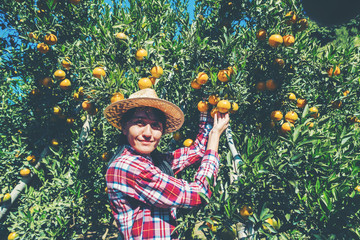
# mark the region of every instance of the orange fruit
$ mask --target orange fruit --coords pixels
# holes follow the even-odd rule
[[[281,133],[285,133],[283,134],[290,132],[292,127],[294,127],[294,124],[287,122],[286,122],[282,124],[281,129]]]
[[[359,192],[360,192],[360,185],[359,185],[355,187],[355,190]]]
[[[227,113],[231,108],[231,103],[227,100],[222,100],[218,102],[217,107],[218,111],[221,113]]]
[[[62,90],[66,90],[70,89],[71,85],[71,83],[69,79],[65,79],[61,81],[59,85]]]
[[[210,113],[211,117],[214,118],[216,113],[218,113],[218,111],[217,107],[216,107],[212,109]]]
[[[266,89],[270,91],[273,91],[277,89],[277,85],[275,81],[271,79],[270,79],[266,81]]]
[[[329,77],[333,76],[332,75],[336,76],[340,74],[340,69],[337,65],[335,68],[335,71],[332,66],[327,72]]]
[[[112,104],[113,103],[124,99],[124,95],[122,93],[118,92],[114,93],[110,100]]]
[[[31,31],[28,35],[28,36],[31,40],[32,38],[36,40],[38,39],[37,35],[32,32]]]
[[[290,25],[296,23],[297,19],[297,18],[296,14],[292,11],[289,12],[285,15],[286,19],[286,24]]]
[[[273,121],[280,121],[283,117],[283,115],[281,111],[277,110],[276,111],[272,111],[270,117]]]
[[[218,73],[217,77],[219,81],[223,82],[227,82],[230,79],[231,75],[229,70],[227,70],[223,69],[225,70],[220,70]]]
[[[273,34],[275,35],[271,35],[269,39],[269,45],[272,47],[276,47],[280,46],[283,42],[283,40],[282,36],[278,34]]]
[[[156,78],[160,78],[163,74],[163,68],[160,66],[154,66],[150,71],[151,75]]]
[[[33,155],[29,155],[26,159],[28,162],[32,164],[36,162],[36,157]]]
[[[208,80],[209,79],[208,75],[204,72],[199,72],[196,79],[196,82],[201,85],[205,84]]]
[[[191,87],[194,89],[201,89],[201,85],[200,84],[196,82],[196,79],[191,82]]]
[[[57,79],[61,80],[65,79],[66,75],[66,74],[63,70],[59,69],[60,70],[56,70],[54,73],[54,77]]]
[[[182,137],[182,134],[179,132],[174,132],[173,134],[173,138],[175,141],[179,141]]]
[[[46,54],[49,50],[50,49],[48,45],[44,43],[39,43],[37,46],[37,50],[41,53]]]
[[[35,88],[31,90],[30,93],[32,96],[36,96],[40,94],[40,90],[36,88]]]
[[[73,94],[73,98],[76,102],[77,101],[81,100],[81,97],[78,92],[76,92]]]
[[[309,112],[310,112],[312,117],[315,118],[317,118],[319,116],[317,107],[313,106],[315,107],[311,107],[309,110]]]
[[[185,147],[189,147],[193,144],[193,140],[191,139],[188,139],[184,140],[183,144]]]
[[[92,109],[93,108],[93,104],[90,102],[86,100],[86,101],[83,102],[82,105],[83,110],[88,111]]]
[[[250,216],[253,214],[253,209],[249,206],[244,205],[241,209],[240,212],[241,217],[246,220]]]
[[[75,121],[75,119],[73,118],[67,118],[66,120],[67,124],[73,124]]]
[[[138,49],[135,55],[135,58],[139,61],[143,61],[146,56],[147,56],[147,52],[146,50],[141,48],[142,49]]]
[[[80,0],[70,0],[70,3],[73,5],[77,5],[82,1]]]
[[[295,40],[294,36],[290,35],[285,35],[284,37],[283,35],[283,40],[284,44],[286,47],[291,46],[294,44]]]
[[[285,117],[285,121],[287,121],[291,123],[296,123],[294,122],[298,119],[298,115],[297,113],[293,111],[290,111],[286,113]]]
[[[296,106],[299,108],[304,108],[307,103],[306,99],[300,98],[298,99],[297,100]]]
[[[212,94],[214,95],[210,95],[208,99],[208,102],[212,105],[214,106],[218,104],[217,103],[220,101],[220,97],[216,95]]]
[[[226,69],[230,72],[230,75],[233,75],[237,69],[236,66],[231,66]]]
[[[293,93],[289,93],[288,99],[292,101],[295,101],[296,99],[296,95]]]
[[[103,161],[108,161],[110,156],[108,152],[104,152],[101,156],[101,157]]]
[[[274,61],[274,64],[279,68],[284,68],[285,62],[284,60],[280,58],[276,58]]]
[[[152,85],[152,81],[148,78],[142,78],[138,81],[138,85],[140,89],[151,88],[153,84]]]
[[[314,127],[314,123],[313,122],[309,122],[305,125],[309,127],[307,128],[313,128]]]
[[[205,101],[200,101],[197,106],[198,110],[201,112],[207,112],[209,108],[209,103]]]
[[[58,140],[54,138],[54,139],[51,140],[51,145],[54,146],[58,146],[59,144]]]
[[[41,84],[45,87],[46,87],[50,88],[53,84],[54,83],[53,79],[49,77],[46,77],[41,80]]]
[[[3,202],[6,202],[11,200],[11,194],[10,193],[6,193],[3,198],[3,200],[2,198]]]
[[[303,19],[300,19],[297,23],[300,27],[299,26],[299,31],[302,31],[308,28],[308,23],[307,19],[301,18]]]
[[[128,37],[125,33],[121,32],[120,32],[116,34],[115,37],[120,40],[127,40],[128,38]]]
[[[238,111],[239,107],[237,103],[235,102],[233,102],[231,106],[230,114],[231,113],[236,113],[234,112]]]
[[[343,96],[347,96],[350,92],[349,90],[345,90],[343,93]]]
[[[266,39],[267,35],[267,34],[266,30],[262,29],[260,29],[256,34],[256,38],[260,41],[262,41]]]
[[[54,108],[53,106],[53,113],[56,115],[60,115],[62,111],[60,107],[59,106],[55,106]]]
[[[25,177],[31,176],[30,175],[31,172],[30,169],[26,168],[24,168],[20,170],[20,176]]]
[[[47,34],[46,36],[45,34],[44,41],[45,43],[49,45],[55,45],[57,43],[57,39],[56,35],[52,34]]]
[[[64,61],[63,59],[61,63],[64,68],[68,70],[70,69],[71,63],[68,59],[64,59]]]
[[[266,83],[262,81],[261,81],[257,83],[256,86],[257,91],[264,91],[266,88]]]
[[[15,232],[11,232],[8,236],[8,240],[14,240],[18,238],[20,236]]]
[[[334,101],[331,102],[332,108],[337,109],[341,108],[342,104],[342,101],[338,100]]]
[[[99,79],[104,78],[106,77],[106,73],[104,69],[101,67],[97,67],[95,68],[94,68],[92,73],[93,77],[97,78]]]

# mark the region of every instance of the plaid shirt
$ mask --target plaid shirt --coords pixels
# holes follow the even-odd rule
[[[185,168],[201,160],[200,166],[196,173],[194,182],[190,183],[165,174],[157,167],[153,163],[150,157],[140,155],[130,146],[126,146],[120,157],[114,160],[109,166],[106,174],[106,178],[111,208],[120,231],[124,239],[177,239],[176,233],[171,234],[176,226],[176,208],[188,208],[199,206],[202,202],[199,192],[205,193],[209,198],[211,195],[206,177],[212,177],[216,178],[219,166],[219,160],[217,152],[212,150],[206,150],[208,135],[212,127],[212,119],[205,114],[201,114],[199,128],[200,126],[199,134],[191,147],[184,147],[168,153],[166,155],[170,162],[175,175]]]

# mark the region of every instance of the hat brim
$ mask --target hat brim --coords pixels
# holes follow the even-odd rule
[[[151,107],[156,108],[160,110],[165,114],[166,118],[166,125],[163,133],[170,133],[176,131],[181,128],[184,122],[184,115],[182,111],[179,107],[172,103],[168,101],[162,99],[156,98],[144,97],[142,98],[134,98],[124,99],[113,103],[108,106],[104,111],[104,115],[111,125],[121,130],[121,126],[120,122],[123,115],[126,112],[130,109],[138,107]]]

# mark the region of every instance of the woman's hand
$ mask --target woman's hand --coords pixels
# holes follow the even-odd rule
[[[230,113],[216,113],[214,117],[214,122],[213,127],[211,131],[220,135],[225,131],[229,124],[229,119],[230,121],[229,114]]]
[[[225,131],[229,124],[229,119],[230,121],[229,114],[230,113],[216,113],[214,118],[214,122],[213,127],[209,134],[208,144],[207,145],[207,149],[212,150],[218,151],[218,147],[221,134]]]

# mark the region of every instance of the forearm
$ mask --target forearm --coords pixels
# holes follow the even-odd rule
[[[217,152],[218,152],[219,142],[221,134],[221,133],[213,131],[210,131],[207,145],[207,150],[213,150]]]

